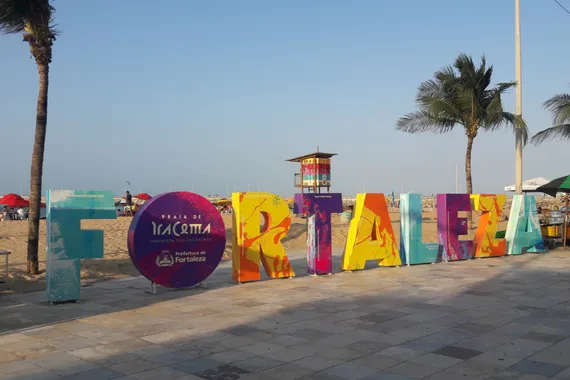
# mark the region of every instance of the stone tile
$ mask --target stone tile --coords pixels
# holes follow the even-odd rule
[[[324,339],[330,335],[329,333],[310,329],[299,329],[299,330],[292,332],[290,335],[307,340],[308,341],[312,341],[320,339]]]
[[[409,361],[397,365],[386,370],[387,372],[399,375],[408,377],[412,379],[422,379],[426,377],[441,371],[441,369],[426,365]]]
[[[15,361],[21,360],[22,359],[18,356],[12,353],[7,351],[1,350],[0,353],[0,364]]]
[[[195,359],[183,362],[175,363],[169,366],[171,368],[179,372],[190,374],[194,374],[210,369],[214,369],[224,364],[222,363],[211,360],[201,358],[199,359]]]
[[[162,366],[159,364],[157,364],[145,359],[138,359],[134,360],[116,364],[109,367],[113,371],[126,375],[134,374],[135,373],[147,371]]]
[[[478,323],[472,322],[468,323],[466,323],[457,325],[456,328],[460,329],[476,334],[484,333],[493,329],[493,326]]]
[[[364,356],[353,360],[351,363],[379,370],[383,370],[394,366],[406,360],[397,359],[392,357],[384,356],[378,353],[375,353],[370,355]]]
[[[117,348],[109,347],[105,345],[101,345],[77,350],[70,351],[69,353],[82,359],[101,365],[108,366],[119,363],[138,359],[138,357],[129,353],[122,352]]]
[[[412,358],[423,355],[425,353],[418,351],[398,346],[395,346],[379,352],[378,354],[384,356],[403,361],[411,360]]]
[[[5,380],[60,380],[64,378],[61,376],[48,370],[40,369],[35,371],[15,373],[15,374],[3,376],[2,379]]]
[[[471,359],[470,358],[470,362],[482,363],[494,366],[498,368],[506,368],[511,366],[520,361],[521,357],[514,356],[510,356],[503,352],[497,350],[493,350],[481,354]]]
[[[98,368],[99,367],[87,361],[83,360],[65,352],[59,352],[46,355],[29,360],[31,362],[44,369],[49,370],[62,376],[66,376],[85,371]]]
[[[453,344],[455,346],[474,350],[483,352],[497,348],[513,340],[511,337],[497,336],[480,336],[478,337],[464,340]]]
[[[535,361],[541,362],[564,366],[570,365],[569,355],[570,349],[570,340],[565,339],[565,340],[559,342],[546,348],[530,357],[528,358]]]
[[[308,341],[309,340],[298,337],[291,335],[280,335],[276,337],[275,337],[268,341],[268,343],[270,343],[283,346],[292,346],[308,342]]]
[[[432,375],[425,378],[425,380],[453,380],[457,379],[464,380],[481,380],[486,379],[490,376],[486,375],[471,375],[464,373],[458,374],[460,373],[452,371],[449,369],[447,369]]]
[[[352,363],[344,363],[327,369],[323,371],[324,373],[341,379],[352,380],[356,380],[364,378],[378,371],[377,370],[369,367],[357,365]]]
[[[470,349],[456,346],[447,346],[437,350],[433,352],[436,354],[465,360],[466,360],[481,354],[483,352],[479,351]]]
[[[404,317],[408,314],[392,311],[387,310],[377,313],[369,314],[361,316],[358,319],[369,322],[380,323],[395,319],[399,319]]]
[[[344,346],[345,348],[355,352],[363,356],[368,354],[377,353],[391,347],[391,345],[382,342],[368,341],[359,341],[354,343]]]
[[[172,350],[168,350],[168,352],[158,354],[154,355],[142,356],[147,360],[158,365],[163,366],[185,361],[192,359],[192,357],[186,353],[181,352]]]
[[[555,343],[564,339],[566,337],[557,335],[545,334],[537,332],[531,332],[527,334],[521,337],[521,338],[535,341],[551,343]]]
[[[61,351],[70,351],[99,345],[100,343],[96,342],[96,341],[73,335],[71,335],[64,338],[55,340],[50,340],[49,344],[54,347]]]
[[[412,380],[412,378],[405,376],[398,375],[383,371],[380,371],[368,376],[361,379],[359,380]]]
[[[8,363],[4,363],[0,365],[0,372],[7,375],[19,372],[38,371],[42,368],[28,360],[20,360],[18,361],[13,361]]]
[[[254,353],[240,350],[241,349],[231,349],[226,351],[221,352],[204,357],[205,359],[212,360],[218,362],[227,364],[247,359],[253,357],[258,356]]]
[[[291,363],[304,368],[310,369],[314,371],[320,371],[342,364],[344,360],[337,359],[333,359],[318,354],[312,355],[296,361]]]
[[[533,360],[525,359],[520,361],[508,369],[509,371],[532,374],[548,377],[552,377],[565,370],[569,366],[564,366],[542,362],[537,361]],[[568,359],[569,364],[570,366],[570,359]]]
[[[570,367],[566,369],[559,373],[555,376],[555,379],[566,380],[570,379]]]
[[[267,369],[283,365],[285,363],[281,361],[260,356],[250,357],[250,358],[232,363],[232,365],[243,369],[249,372],[260,372]]]
[[[340,348],[324,349],[319,353],[323,356],[333,359],[349,361],[366,355],[341,346]]]
[[[187,377],[188,373],[182,372],[170,367],[161,367],[147,371],[138,373],[131,375],[134,379],[139,380],[153,380],[164,379],[175,380],[182,379]]]
[[[111,370],[107,368],[97,368],[78,373],[74,375],[66,377],[66,379],[75,380],[106,380],[117,379],[124,375],[122,374]]]
[[[266,370],[259,373],[261,375],[260,379],[292,380],[299,379],[303,377],[311,374],[315,372],[311,369],[304,367],[299,366],[291,363],[288,363],[281,366],[274,367]]]
[[[461,359],[430,353],[429,353],[413,358],[410,361],[412,362],[430,366],[435,368],[444,369],[448,368],[461,362]]]
[[[241,376],[250,372],[236,366],[228,365],[223,365],[216,368],[212,369],[205,370],[196,374],[200,378],[207,380],[232,379],[237,379]]]
[[[505,371],[487,379],[492,380],[546,380],[549,378],[543,376],[531,374],[520,373],[518,372]]]
[[[534,354],[552,345],[552,343],[533,340],[521,339],[516,339],[513,341],[505,344],[491,351],[497,352],[503,355],[519,358],[525,358]]]
[[[247,352],[249,352],[256,355],[263,355],[272,352],[280,351],[284,348],[283,346],[266,342],[260,342],[255,344],[241,347],[240,346],[240,350]]]
[[[503,368],[494,366],[489,364],[475,361],[471,360],[467,360],[460,363],[445,370],[444,371],[450,375],[449,379],[459,378],[463,379],[468,376],[482,378],[486,378],[494,375],[502,371]]]
[[[360,338],[347,335],[336,334],[330,335],[324,338],[314,341],[315,344],[322,345],[325,347],[338,347],[347,346],[360,341]]]
[[[281,361],[288,363],[310,356],[323,351],[325,349],[321,346],[315,345],[309,343],[286,347],[282,349],[265,353],[262,356]]]

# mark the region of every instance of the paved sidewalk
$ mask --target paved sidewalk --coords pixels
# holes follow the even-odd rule
[[[417,379],[447,380],[464,379],[570,379],[570,251],[555,251],[551,253],[398,268],[378,268],[357,272],[315,277],[305,275],[306,262],[302,254],[292,254],[297,279],[264,281],[232,286],[229,263],[224,263],[213,276],[208,289],[169,290],[159,288],[157,296],[145,293],[148,283],[140,277],[96,284],[82,289],[82,303],[51,306],[44,302],[44,292],[0,297],[0,379],[87,379],[158,380],[169,379],[192,380],[275,379],[279,380],[374,379],[396,380]]]

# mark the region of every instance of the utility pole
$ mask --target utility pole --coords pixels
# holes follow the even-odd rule
[[[456,174],[455,172],[456,180],[456,193],[459,193],[459,177],[458,170],[458,166],[456,163]]]
[[[521,44],[520,6],[520,0],[515,0],[515,79],[517,83],[516,90],[516,115],[522,118],[522,67]],[[515,156],[516,154],[516,171],[515,190],[516,194],[522,194],[523,170],[522,126],[519,124],[516,129]]]

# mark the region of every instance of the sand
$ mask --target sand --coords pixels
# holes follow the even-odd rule
[[[89,282],[105,280],[139,274],[132,264],[127,249],[127,233],[132,217],[121,217],[115,220],[93,220],[83,221],[83,229],[102,229],[104,233],[104,247],[105,255],[104,259],[98,259],[82,260],[81,269],[82,282]],[[0,222],[0,250],[6,250],[11,251],[8,283],[0,285],[0,292],[25,292],[45,289],[45,273],[35,276],[28,275],[26,268],[27,221]],[[286,249],[298,251],[306,249],[306,223],[304,219],[294,217],[289,235],[283,240]],[[339,216],[333,215],[332,242],[334,248],[339,249],[344,248],[348,227],[347,223],[342,223]],[[423,238],[425,242],[433,242],[437,241],[435,212],[428,212],[423,215],[424,226],[423,231]],[[46,234],[45,225],[45,220],[41,220],[40,237],[40,270],[45,271]],[[224,219],[227,229],[227,243],[224,255],[225,261],[231,259],[231,215],[225,214]],[[399,247],[399,213],[390,213],[396,239]],[[502,223],[501,228],[506,228],[506,223]],[[470,235],[471,239],[474,231]]]

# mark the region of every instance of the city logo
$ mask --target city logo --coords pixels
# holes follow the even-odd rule
[[[163,251],[161,254],[157,255],[156,260],[156,262],[157,266],[162,267],[169,267],[173,265],[174,263],[174,259],[172,255],[167,251]]]

